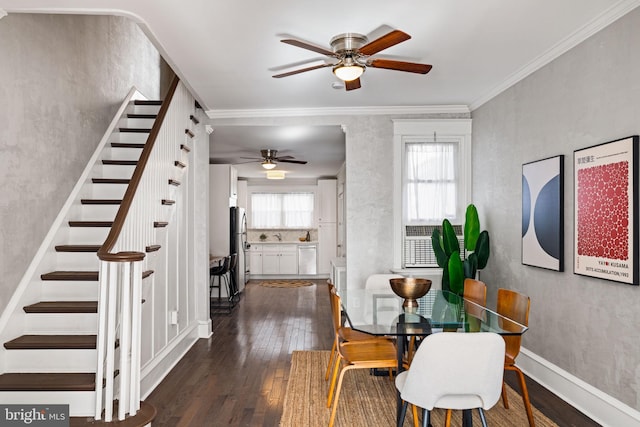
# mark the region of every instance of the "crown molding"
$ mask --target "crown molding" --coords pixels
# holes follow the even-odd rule
[[[469,107],[471,112],[509,88],[579,44],[591,36],[608,26],[640,5],[640,0],[622,0],[613,5],[600,15],[589,22],[536,58],[507,78],[505,81],[471,103]]]
[[[6,16],[7,16],[7,12],[3,9],[0,8],[0,19],[1,19]]]
[[[470,110],[468,106],[464,105],[436,105],[430,106],[401,106],[379,107],[364,107],[310,108],[272,109],[220,110],[207,110],[206,113],[208,117],[212,119],[233,118],[251,118],[274,117],[311,116],[378,115],[397,115],[420,114],[469,114]]]

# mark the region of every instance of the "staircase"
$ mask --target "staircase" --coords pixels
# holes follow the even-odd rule
[[[30,302],[17,309],[5,329],[16,335],[4,342],[4,364],[0,378],[0,401],[4,404],[70,404],[70,416],[93,416],[96,405],[96,378],[99,276],[100,264],[97,253],[108,235],[161,105],[161,101],[136,100],[129,102],[115,129],[102,149],[89,174],[69,209],[64,222],[60,224],[22,299]],[[172,196],[180,185],[180,180],[171,177],[166,183],[166,198],[157,202],[166,210],[174,209],[175,202]],[[150,227],[165,228],[171,215],[168,210],[161,218],[149,218]],[[143,287],[151,286],[154,272],[146,263],[142,271]],[[186,165],[181,157],[173,166],[177,170],[173,176],[178,178]],[[145,247],[147,253],[159,251],[162,245],[153,242]],[[189,149],[184,143],[181,151],[186,155]]]

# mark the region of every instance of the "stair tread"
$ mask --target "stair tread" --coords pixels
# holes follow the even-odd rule
[[[44,280],[73,281],[98,281],[98,271],[54,271],[47,273],[41,275],[41,279]]]
[[[157,118],[157,114],[142,114],[130,113],[126,115],[128,118],[137,119],[155,119]]]
[[[96,349],[96,335],[23,335],[5,343],[4,347],[8,349]]]
[[[28,305],[23,308],[25,312],[30,313],[97,313],[97,301],[46,301]]]
[[[130,128],[122,127],[118,129],[120,132],[131,133],[150,133],[151,129],[149,128]]]
[[[153,252],[157,251],[161,249],[161,245],[157,244],[159,245],[150,245],[145,248],[145,249],[147,253],[152,252]]]
[[[168,224],[168,222],[161,221],[157,221],[155,222],[154,223],[154,227],[157,228],[162,228],[167,226]]]
[[[59,245],[54,247],[57,252],[97,252],[102,245]]]
[[[118,205],[122,203],[122,199],[81,199],[81,204],[86,205]]]
[[[133,166],[137,165],[138,161],[136,160],[119,160],[106,159],[102,160],[102,163],[106,165],[122,165]]]
[[[137,105],[154,105],[158,106],[162,105],[162,101],[160,100],[134,100],[134,104]]]
[[[130,179],[122,178],[93,178],[92,181],[95,184],[129,184],[131,180]]]
[[[140,148],[140,149],[144,148],[145,144],[143,143],[128,143],[116,142],[112,142],[111,145],[114,148],[136,148],[136,149]]]
[[[0,376],[0,391],[95,391],[95,373],[5,373]]]
[[[70,227],[110,227],[113,225],[113,221],[69,221],[69,223],[68,223]]]

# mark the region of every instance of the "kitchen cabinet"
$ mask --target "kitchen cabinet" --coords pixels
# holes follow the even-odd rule
[[[263,274],[263,256],[262,245],[252,244],[249,250],[248,255],[249,257],[250,275],[259,275]]]
[[[218,199],[228,200],[227,207],[233,206],[237,206],[238,190],[237,169],[231,165],[225,164],[215,164],[210,166],[210,191],[216,195]]]
[[[268,245],[262,245],[262,274],[266,275],[270,274],[293,275],[298,274],[297,253],[297,245],[293,244],[284,244],[280,245],[276,244],[270,244]]]
[[[318,228],[318,243],[319,247],[318,256],[318,274],[327,275],[331,273],[331,260],[337,256],[337,226],[335,222],[331,223],[319,223]]]
[[[335,223],[337,215],[337,180],[333,179],[322,179],[317,181],[318,191],[318,222],[330,222]]]
[[[336,258],[338,241],[337,234],[337,179],[323,179],[318,181],[318,195],[319,200],[318,207],[319,211],[318,218],[318,268],[317,273],[321,275],[329,275],[331,272],[331,259]]]

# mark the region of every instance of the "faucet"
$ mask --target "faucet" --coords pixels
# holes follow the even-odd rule
[[[276,233],[275,235],[274,233],[274,237],[275,237],[279,240],[277,241],[282,241],[282,238],[281,233]]]

